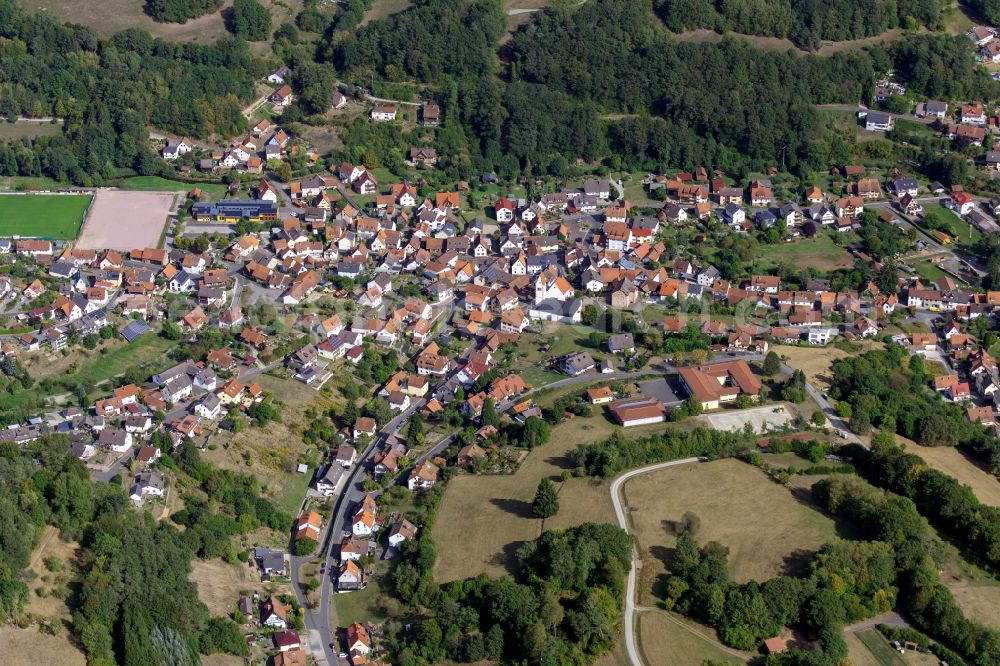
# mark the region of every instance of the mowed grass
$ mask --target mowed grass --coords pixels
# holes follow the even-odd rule
[[[622,493],[643,564],[639,583],[640,603],[649,605],[654,603],[670,554],[677,541],[671,527],[687,512],[694,512],[701,520],[701,528],[697,535],[699,542],[717,541],[730,548],[729,565],[734,579],[741,582],[752,580],[763,581],[784,573],[798,573],[818,548],[838,535],[835,522],[809,506],[791,492],[768,479],[761,470],[732,458],[708,463],[697,463],[662,469],[630,479],[623,486]]]
[[[828,234],[820,232],[811,238],[802,238],[789,242],[782,242],[771,245],[759,245],[754,263],[761,268],[773,268],[784,262],[800,266],[811,266],[823,272],[853,266],[853,258],[847,250],[836,244]]]
[[[54,136],[62,133],[63,124],[59,122],[19,121],[14,123],[6,122],[0,123],[0,141],[15,141],[26,138],[31,139],[46,136]]]
[[[588,478],[573,478],[565,482],[558,480],[562,472],[571,469],[568,454],[578,446],[606,438],[614,428],[601,414],[586,418],[576,418],[552,428],[550,442],[530,452],[514,475],[460,475],[452,479],[442,500],[433,530],[433,537],[439,553],[434,572],[436,581],[445,582],[473,577],[481,573],[497,576],[510,573],[515,551],[525,542],[535,539],[543,530],[543,522],[532,516],[530,506],[540,479],[547,477],[556,481],[559,489],[560,509],[555,516],[544,521],[544,529],[571,527],[586,522],[615,523],[608,483]],[[663,431],[663,424],[629,429],[626,434],[635,437]]]
[[[639,646],[644,662],[650,666],[699,666],[707,660],[737,664],[746,662],[750,655],[738,658],[737,653],[721,646],[715,638],[711,629],[677,617],[665,611],[642,611],[637,616],[637,633]]]
[[[83,222],[84,214],[92,199],[90,195],[0,195],[0,236],[11,236],[40,237],[50,239],[67,240],[76,238]]]
[[[899,653],[895,650],[879,632],[877,629],[869,628],[856,633],[855,636],[858,640],[871,655],[877,663],[883,666],[905,666],[906,663]]]
[[[223,198],[227,191],[227,186],[221,183],[194,183],[171,180],[156,176],[137,176],[122,180],[118,186],[125,190],[142,191],[189,192],[197,187],[210,199],[215,200]]]

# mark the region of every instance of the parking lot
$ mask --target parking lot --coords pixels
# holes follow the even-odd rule
[[[658,398],[666,407],[672,407],[681,403],[685,398],[685,393],[679,384],[678,376],[672,375],[667,377],[655,379],[637,383],[639,390],[643,396]]]
[[[762,433],[782,428],[794,418],[794,408],[789,405],[783,403],[779,405],[771,405],[740,410],[729,410],[711,414],[704,416],[713,429],[727,431],[735,431],[743,429],[747,423],[751,424],[755,432]]]

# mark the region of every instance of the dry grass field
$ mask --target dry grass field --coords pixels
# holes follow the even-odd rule
[[[142,0],[22,0],[18,3],[26,8],[51,12],[61,19],[82,24],[92,28],[105,37],[128,28],[141,28],[158,37],[173,41],[188,41],[200,43],[213,43],[226,33],[222,12],[231,7],[232,1],[228,0],[221,11],[209,14],[182,24],[157,22],[144,13]]]
[[[828,56],[841,52],[855,49],[859,49],[881,43],[890,43],[896,41],[902,37],[905,32],[901,29],[893,29],[874,36],[854,40],[838,41],[823,41],[819,49],[810,53],[815,55]],[[726,34],[750,42],[756,47],[763,50],[784,52],[790,50],[803,54],[808,53],[800,49],[790,40],[782,38],[748,35],[730,32]],[[675,35],[676,40],[684,42],[709,43],[719,42],[723,39],[723,35],[712,30],[706,29],[696,29]]]
[[[835,347],[813,348],[778,345],[774,345],[771,349],[784,359],[786,364],[793,369],[801,370],[806,376],[807,381],[821,390],[826,390],[830,388],[832,378],[831,374],[831,367],[834,361],[851,355]]]
[[[697,536],[700,542],[717,541],[730,548],[729,564],[734,579],[741,582],[752,580],[763,581],[785,572],[797,571],[819,547],[837,536],[837,526],[832,520],[806,504],[807,493],[794,494],[768,479],[760,470],[739,461],[728,459],[709,463],[688,465],[664,469],[636,477],[626,482],[622,490],[643,563],[639,581],[640,603],[652,604],[655,590],[661,585],[667,558],[676,541],[670,527],[689,510],[701,518],[701,528]]]
[[[719,661],[736,664],[745,663],[751,655],[736,652],[719,644],[712,629],[694,623],[664,611],[652,610],[638,613],[638,637],[639,649],[644,657],[643,661],[650,666],[699,666],[706,660]]]
[[[780,355],[785,363],[794,370],[801,370],[806,376],[807,381],[821,391],[827,391],[831,386],[832,379],[831,368],[834,362],[851,354],[833,346],[821,347],[803,347],[780,345],[773,345],[770,349]],[[863,352],[882,347],[880,343],[870,339],[861,342]]]
[[[64,541],[59,535],[57,529],[47,525],[39,542],[39,546],[32,555],[28,568],[35,574],[35,578],[28,584],[29,592],[25,610],[35,616],[50,619],[56,618],[67,621],[72,617],[64,599],[52,594],[57,589],[65,589],[76,578],[79,543]],[[58,571],[53,571],[48,568],[47,559],[57,557],[61,564]]]
[[[950,556],[940,575],[941,582],[951,591],[959,606],[967,616],[996,628],[1000,629],[1000,581],[964,560],[958,552],[950,548]]]
[[[280,508],[291,513],[297,512],[309,481],[309,476],[295,472],[299,456],[309,448],[302,439],[301,432],[308,420],[303,413],[312,404],[320,412],[343,401],[337,392],[333,397],[328,397],[292,379],[280,378],[265,374],[254,379],[279,402],[278,408],[282,416],[282,422],[271,422],[264,429],[247,426],[239,434],[219,433],[211,439],[216,448],[205,451],[203,455],[213,464],[226,469],[253,474]]]
[[[28,9],[48,11],[64,20],[85,25],[92,28],[102,36],[109,36],[127,28],[137,28],[145,30],[154,36],[171,41],[186,41],[210,45],[227,33],[224,16],[233,4],[231,0],[226,0],[220,10],[182,24],[157,22],[143,12],[144,0],[20,0],[18,4]],[[270,9],[272,14],[272,25],[276,27],[286,20],[293,20],[302,7],[303,0],[262,0],[262,4]]]
[[[7,666],[36,666],[49,664],[63,666],[85,666],[86,662],[85,655],[72,643],[66,630],[59,636],[51,636],[43,634],[33,627],[22,629],[9,625],[0,627],[0,644],[3,648],[4,662]]]
[[[910,444],[906,450],[923,458],[931,467],[957,479],[961,483],[969,486],[980,501],[991,506],[1000,507],[1000,481],[994,476],[981,468],[968,458],[958,448],[949,446],[935,447],[928,447]]]
[[[855,666],[882,666],[882,664],[857,636],[854,632],[844,632],[844,639],[848,647],[849,652],[848,657]]]
[[[492,576],[507,574],[515,552],[520,545],[537,537],[542,530],[542,521],[532,517],[530,507],[539,480],[545,476],[556,480],[559,487],[560,512],[545,522],[545,528],[567,528],[586,522],[614,522],[614,516],[607,483],[597,482],[590,478],[573,478],[564,483],[557,481],[562,472],[570,469],[567,454],[579,445],[599,440],[607,436],[614,427],[601,416],[577,418],[553,428],[550,442],[531,452],[515,474],[494,476],[460,475],[451,480],[440,506],[433,534],[439,553],[434,576],[440,583],[472,577],[484,572]],[[663,425],[629,429],[628,436],[639,436],[663,431]]]
[[[7,141],[14,141],[26,138],[32,139],[44,136],[53,136],[61,134],[63,128],[62,123],[57,123],[34,121],[18,121],[14,123],[6,122],[0,123],[0,140]]]
[[[363,26],[370,22],[382,19],[405,10],[413,5],[412,0],[374,0],[370,9],[366,12],[361,24]]]
[[[229,615],[235,609],[241,590],[249,590],[258,586],[259,582],[246,564],[232,565],[218,558],[206,561],[195,558],[192,562],[192,570],[188,579],[197,585],[199,598],[208,608],[213,615]]]
[[[206,655],[201,655],[201,662],[203,666],[243,666],[246,662],[242,657],[238,657],[234,655],[223,654]]]

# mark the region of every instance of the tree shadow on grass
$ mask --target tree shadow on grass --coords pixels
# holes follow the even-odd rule
[[[517,551],[527,542],[523,540],[517,540],[509,543],[504,546],[501,552],[497,553],[490,559],[489,563],[494,566],[502,566],[511,574],[516,573],[517,567]]]
[[[504,498],[492,498],[490,502],[504,511],[520,518],[530,519],[534,518],[531,508],[531,503],[523,500]]]

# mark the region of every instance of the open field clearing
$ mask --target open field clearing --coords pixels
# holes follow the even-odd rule
[[[949,557],[940,575],[941,582],[950,590],[959,606],[967,616],[996,628],[1000,629],[1000,581],[965,560],[957,550],[949,547]]]
[[[413,5],[412,0],[374,0],[371,7],[365,14],[361,22],[362,26],[373,21],[377,21],[402,11]]]
[[[308,424],[304,412],[314,401],[318,409],[325,409],[342,400],[337,393],[334,398],[329,398],[294,380],[262,375],[254,379],[267,392],[273,395],[280,404],[276,405],[282,416],[282,422],[273,421],[263,428],[248,426],[237,434],[219,433],[212,438],[212,444],[218,447],[204,451],[204,457],[218,467],[254,475],[281,510],[294,514],[299,510],[311,475],[295,472],[299,456],[309,448],[302,439],[300,431]]]
[[[226,28],[224,17],[233,5],[232,0],[225,0],[220,10],[182,23],[160,23],[154,20],[143,11],[144,2],[140,0],[21,0],[17,3],[26,9],[50,12],[62,20],[87,26],[103,36],[109,36],[128,28],[142,29],[157,37],[170,41],[193,42],[203,44],[213,44],[221,37],[229,34]],[[261,4],[271,10],[272,23],[275,28],[284,21],[293,20],[303,6],[303,0],[262,0]]]
[[[77,555],[79,544],[62,540],[57,529],[51,526],[46,526],[39,543],[39,547],[33,552],[28,569],[35,574],[35,578],[28,584],[29,593],[25,611],[39,617],[69,621],[71,614],[63,597],[69,585],[76,577]]]
[[[92,388],[111,378],[123,373],[129,368],[149,364],[148,370],[150,374],[164,366],[163,355],[171,346],[171,342],[154,334],[147,334],[129,343],[120,338],[116,338],[103,344],[98,351],[91,352],[85,359],[75,355],[64,356],[60,354],[40,353],[24,356],[27,360],[25,364],[37,379],[72,372],[72,378],[82,385]]]
[[[905,34],[902,29],[897,28],[872,36],[855,40],[837,41],[823,40],[818,50],[810,52],[798,48],[791,40],[783,38],[758,36],[731,32],[727,32],[726,35],[748,41],[758,48],[763,50],[784,52],[790,49],[802,54],[811,53],[815,55],[828,56],[836,53],[855,49],[859,49],[881,43],[890,43],[898,40]],[[706,29],[696,29],[674,35],[678,42],[713,43],[719,42],[723,39],[723,35],[712,30]]]
[[[849,651],[848,657],[855,666],[881,666],[881,663],[875,656],[858,637],[856,633],[848,632],[844,632],[844,639]]]
[[[21,120],[14,123],[6,122],[0,123],[0,141],[15,141],[26,138],[32,139],[45,136],[54,136],[62,133],[62,123],[58,122],[54,123],[45,121],[25,121]]]
[[[958,448],[949,446],[935,447],[927,447],[914,444],[906,446],[908,451],[920,456],[933,468],[955,478],[961,483],[969,486],[980,501],[991,506],[1000,507],[1000,481],[994,476],[981,468],[963,454]]]
[[[555,516],[545,521],[545,528],[566,528],[586,522],[615,522],[607,483],[587,478],[573,478],[566,482],[558,481],[559,474],[570,469],[567,454],[579,445],[603,439],[614,429],[601,414],[584,419],[579,417],[553,428],[550,441],[530,453],[515,474],[490,476],[476,475],[461,475],[452,479],[442,500],[433,532],[439,555],[435,569],[435,580],[445,582],[472,577],[484,572],[493,577],[509,573],[514,553],[521,544],[537,537],[542,529],[542,521],[532,517],[530,505],[539,481],[545,476],[556,480],[559,488],[560,510]],[[660,424],[629,429],[628,436],[636,437],[663,431],[664,425]]]
[[[628,480],[621,488],[643,563],[639,583],[639,603],[650,604],[666,570],[665,563],[676,542],[671,526],[689,511],[699,515],[702,525],[697,537],[700,543],[716,540],[730,549],[729,565],[734,579],[741,582],[752,580],[764,581],[780,574],[799,570],[819,547],[837,536],[837,526],[833,521],[767,478],[762,471],[736,460],[726,459],[708,463],[687,465],[663,469]]]
[[[794,370],[801,370],[806,376],[807,381],[822,391],[828,390],[831,386],[832,377],[831,368],[834,361],[850,356],[849,353],[832,346],[822,347],[803,347],[779,345],[774,345],[771,349],[784,359],[785,363]],[[878,342],[866,341],[862,343],[866,351],[879,346]]]
[[[175,200],[180,195],[165,193],[117,191],[112,190],[101,190],[97,195],[85,222],[77,245],[77,249],[100,249],[104,248],[128,251],[133,249],[157,246]]]
[[[10,625],[0,627],[0,644],[4,649],[4,662],[9,666],[35,666],[52,664],[62,666],[85,666],[86,662],[84,654],[72,642],[65,628],[60,636],[51,636],[41,633],[34,627],[23,629]]]
[[[208,608],[213,615],[229,616],[235,608],[241,590],[249,590],[255,587],[257,583],[250,572],[250,568],[245,564],[232,565],[218,558],[209,561],[193,558],[189,580],[197,585],[199,598]]]
[[[746,662],[750,655],[741,658],[736,656],[737,652],[721,646],[716,639],[713,630],[664,611],[650,610],[638,613],[638,623],[637,638],[644,662],[650,666],[700,666],[705,660],[720,661],[736,664]]]
[[[809,266],[824,271],[853,267],[854,259],[847,250],[833,242],[829,235],[821,233],[811,238],[804,238],[793,241],[759,246],[755,256],[755,266],[759,265],[762,270],[776,267],[781,263],[792,263],[799,266]]]
[[[0,236],[16,236],[66,240],[76,238],[88,207],[91,203],[92,197],[88,195],[6,195],[0,196]]]
[[[222,13],[233,5],[231,0],[225,2],[221,11],[217,11],[181,24],[175,23],[159,23],[143,12],[143,3],[138,0],[22,0],[18,3],[27,9],[48,11],[63,20],[89,26],[102,36],[109,36],[128,28],[139,28],[147,31],[154,36],[173,41],[188,41],[200,43],[214,43],[218,38],[227,34]]]

